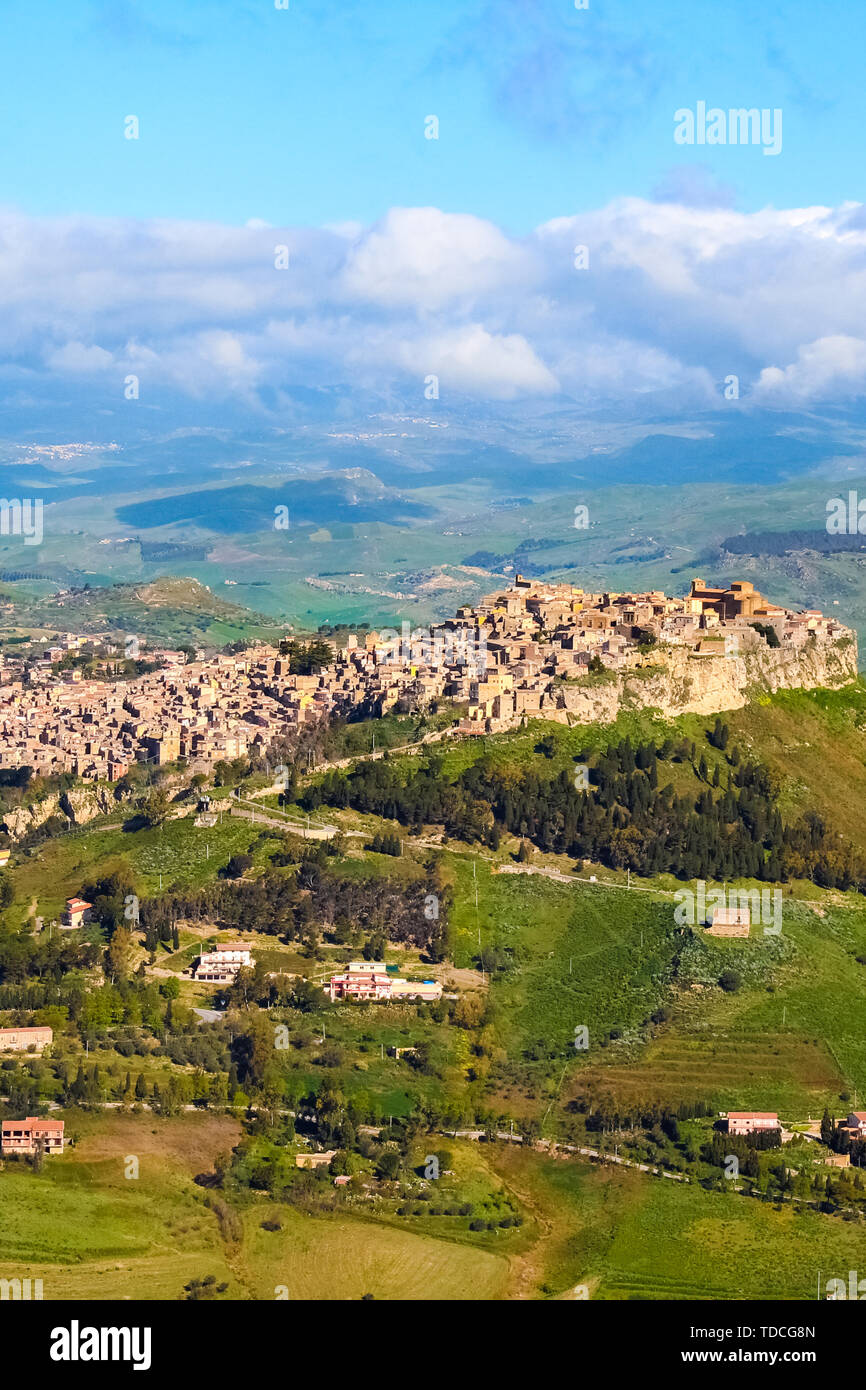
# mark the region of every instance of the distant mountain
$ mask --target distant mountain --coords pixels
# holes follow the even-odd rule
[[[130,633],[172,645],[199,644],[222,646],[233,641],[255,638],[272,641],[285,633],[285,625],[276,626],[261,615],[215,596],[206,586],[191,578],[166,576],[147,583],[86,587],[63,591],[46,597],[29,597],[22,592],[3,595],[15,603],[14,620],[17,626],[101,634]]]
[[[806,531],[794,530],[748,532],[726,538],[720,543],[719,550],[735,555],[780,556],[799,551],[814,551],[824,554],[865,550],[866,546],[866,535],[830,534],[824,528]]]

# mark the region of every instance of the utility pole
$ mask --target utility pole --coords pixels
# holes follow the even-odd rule
[[[478,902],[477,871],[476,870],[477,860],[473,858],[473,874],[476,922],[478,936],[479,958],[481,966],[482,981],[484,984],[485,978],[485,974],[483,965],[483,961]]]

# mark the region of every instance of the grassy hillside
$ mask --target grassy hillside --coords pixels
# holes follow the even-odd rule
[[[866,821],[861,813],[866,793],[866,681],[862,679],[839,690],[785,691],[759,697],[755,703],[728,716],[733,739],[777,773],[781,781],[781,802],[784,813],[799,813],[808,809],[816,811],[861,847],[866,847]]]
[[[78,1112],[66,1116],[68,1133],[81,1139],[72,1152],[46,1163],[40,1175],[8,1163],[2,1175],[3,1224],[0,1234],[0,1277],[43,1278],[45,1299],[175,1299],[189,1279],[212,1273],[237,1295],[241,1288],[229,1265],[216,1216],[203,1205],[203,1191],[192,1184],[195,1173],[211,1167],[214,1153],[235,1143],[240,1132],[237,1122],[224,1116],[186,1116],[180,1121],[160,1121],[151,1116],[84,1115]],[[128,1157],[139,1159],[139,1177],[127,1179]]]
[[[433,966],[463,1003],[480,1001],[474,1020],[404,1004],[288,1010],[294,1044],[283,1062],[287,1103],[321,1092],[326,1080],[376,1122],[434,1111],[442,1128],[475,1124],[478,1113],[534,1125],[543,1136],[604,1145],[590,1113],[702,1103],[695,1142],[706,1142],[719,1110],[777,1109],[786,1125],[807,1126],[827,1108],[838,1116],[866,1097],[866,1045],[861,1024],[866,973],[866,898],[797,881],[782,886],[782,933],[722,941],[676,921],[674,893],[685,886],[669,875],[648,880],[539,851],[518,864],[518,840],[505,834],[498,848],[441,839],[437,826],[420,826],[416,835],[376,816],[324,807],[321,814],[345,835],[327,870],[339,879],[407,884],[425,875],[431,854],[454,896],[450,914],[452,963]],[[193,1181],[240,1140],[241,1124],[227,1114],[185,1114],[176,1118],[75,1110],[66,1113],[76,1147],[37,1174],[9,1163],[0,1174],[0,1277],[43,1277],[47,1298],[180,1297],[185,1282],[211,1274],[237,1298],[355,1299],[567,1298],[584,1282],[596,1298],[809,1299],[820,1268],[827,1278],[856,1267],[863,1221],[704,1189],[694,1168],[688,1184],[492,1144],[454,1144],[460,1181],[510,1193],[526,1218],[520,1229],[469,1232],[465,1218],[393,1210],[387,1199],[362,1197],[317,1215],[253,1189],[228,1193],[237,1222],[206,1206],[209,1189]],[[156,829],[124,831],[118,815],[13,857],[11,926],[32,907],[49,917],[86,882],[121,865],[131,870],[141,896],[211,882],[233,853],[252,852],[251,876],[264,871],[284,832],[228,816],[207,831],[182,818]],[[856,813],[866,774],[866,686],[836,692],[785,692],[728,717],[732,742],[776,773],[786,815],[816,807],[838,831],[866,844]],[[614,727],[536,726],[487,740],[442,745],[444,776],[484,755],[500,765],[556,772],[623,736],[692,739],[711,767],[721,756],[706,740],[715,719],[627,716]],[[320,979],[360,947],[328,930],[315,946],[258,933],[255,919],[243,925],[264,968]],[[166,1054],[117,1058],[101,1033],[90,1052],[108,1086],[141,1069],[153,1080],[171,1068]],[[181,924],[179,948],[159,947],[156,980],[178,976],[216,926]],[[681,794],[696,795],[704,784],[689,757],[658,765]],[[824,1181],[823,1151],[805,1139],[789,1163]],[[385,958],[409,973],[422,967],[417,947],[388,943]],[[366,849],[373,832],[398,832],[404,853],[395,858]],[[210,1002],[210,988],[184,980],[179,1004]],[[423,1050],[425,1066],[389,1054],[396,1048]],[[141,1162],[137,1180],[124,1176],[130,1154]],[[577,1028],[587,1029],[588,1050],[573,1046]],[[78,1033],[63,1043],[78,1066]],[[617,1138],[635,1153],[647,1137]]]
[[[270,1300],[288,1294],[288,1299],[360,1299],[366,1292],[386,1300],[491,1299],[504,1295],[510,1262],[492,1251],[347,1215],[314,1217],[261,1197],[246,1206],[236,1227],[220,1221],[206,1203],[208,1190],[193,1183],[197,1173],[210,1173],[216,1153],[229,1151],[241,1135],[238,1122],[223,1116],[189,1115],[166,1121],[148,1115],[71,1112],[67,1117],[68,1132],[78,1139],[71,1152],[47,1162],[39,1175],[9,1163],[0,1176],[4,1216],[0,1236],[0,1278],[42,1278],[45,1299],[177,1299],[188,1281],[210,1275],[227,1284],[226,1298]],[[127,1177],[132,1157],[139,1159],[138,1177]],[[282,1229],[263,1230],[265,1220]]]
[[[6,623],[20,631],[70,631],[92,633],[127,632],[170,645],[206,643],[218,647],[240,639],[276,640],[285,634],[285,625],[274,625],[261,615],[219,597],[197,579],[165,576],[141,584],[120,583],[45,595],[34,591],[32,584],[3,584],[3,598],[14,605]]]
[[[192,1181],[240,1136],[237,1122],[225,1117],[190,1115],[160,1121],[149,1115],[82,1115],[76,1112],[66,1118],[78,1139],[74,1149],[36,1174],[7,1167],[1,1176],[4,1218],[0,1241],[0,1278],[42,1278],[45,1299],[177,1299],[188,1281],[213,1275],[229,1299],[350,1300],[370,1295],[379,1300],[404,1301],[574,1298],[577,1285],[586,1285],[593,1299],[814,1299],[817,1279],[844,1276],[862,1255],[862,1227],[820,1215],[569,1159],[554,1160],[509,1145],[457,1145],[481,1178],[519,1203],[528,1220],[521,1235],[503,1238],[502,1250],[434,1234],[436,1217],[413,1225],[344,1212],[313,1216],[259,1194],[239,1209],[240,1221],[222,1221],[206,1204],[208,1190]],[[125,1177],[132,1155],[139,1158],[139,1177]]]
[[[540,1296],[571,1299],[578,1284],[587,1285],[592,1299],[807,1300],[816,1298],[818,1278],[844,1277],[862,1261],[862,1226],[787,1206],[783,1208],[629,1172],[566,1161],[545,1160],[518,1150],[498,1149],[492,1161],[498,1174],[531,1205],[546,1230],[546,1238],[527,1257]]]

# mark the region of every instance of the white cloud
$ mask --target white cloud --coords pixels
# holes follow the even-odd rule
[[[46,359],[49,366],[61,372],[80,372],[89,373],[102,371],[112,366],[115,361],[111,353],[95,345],[89,346],[77,341],[70,341],[59,348],[50,352]]]
[[[350,296],[387,305],[410,305],[431,310],[459,298],[473,299],[502,285],[505,278],[518,273],[522,259],[521,249],[492,224],[470,215],[444,213],[435,208],[395,208],[352,247],[343,273],[343,285]]]
[[[492,335],[478,323],[423,339],[414,345],[402,344],[396,358],[420,381],[429,374],[437,375],[441,385],[467,395],[500,400],[510,400],[525,395],[551,396],[560,390],[558,380],[537,356],[524,337],[518,334]]]
[[[721,384],[730,372],[740,377],[742,404],[848,399],[866,386],[862,325],[866,319],[866,209],[861,205],[762,210],[747,214],[700,200],[689,205],[627,198],[589,212],[550,221],[525,238],[514,238],[485,219],[428,208],[395,208],[370,229],[348,223],[320,229],[76,218],[36,219],[0,211],[0,368],[6,378],[25,372],[36,387],[141,371],[143,398],[168,387],[198,399],[236,397],[250,404],[292,385],[400,389],[435,372],[444,392],[463,399],[507,400],[563,394],[589,404],[620,408],[649,395],[685,412],[721,402]],[[276,267],[275,247],[289,247],[289,269]],[[589,268],[575,268],[577,245],[588,247]]]
[[[783,369],[774,366],[763,369],[755,389],[756,394],[770,401],[802,403],[832,396],[861,394],[866,384],[866,340],[846,335],[835,335],[822,338],[799,349],[797,360]]]

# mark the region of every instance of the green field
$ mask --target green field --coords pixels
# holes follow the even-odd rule
[[[866,1088],[866,1046],[857,1022],[862,1010],[865,968],[855,958],[866,950],[866,910],[854,894],[821,917],[803,905],[787,908],[779,950],[769,950],[759,941],[700,941],[689,966],[692,976],[682,975],[669,996],[673,1016],[643,1049],[636,1050],[620,1044],[589,1060],[584,1075],[572,1081],[575,1095],[588,1087],[631,1101],[636,1096],[668,1102],[704,1098],[716,1107],[776,1109],[788,1120],[819,1116],[824,1106],[842,1110],[841,1095]],[[744,972],[744,985],[737,993],[727,994],[710,983],[729,964]]]
[[[768,1203],[632,1173],[565,1161],[540,1160],[523,1152],[496,1151],[495,1170],[530,1202],[547,1227],[546,1239],[531,1255],[534,1273],[545,1296],[570,1298],[579,1284],[587,1285],[591,1299],[734,1300],[815,1300],[819,1278],[847,1277],[847,1270],[861,1266],[866,1245],[862,1223],[850,1223],[785,1204],[780,1210]]]
[[[42,1278],[45,1299],[176,1299],[190,1279],[214,1275],[233,1299],[350,1300],[369,1294],[382,1301],[574,1298],[577,1285],[586,1285],[593,1299],[814,1299],[818,1278],[843,1277],[863,1263],[863,1224],[746,1198],[569,1159],[557,1161],[509,1146],[457,1145],[459,1167],[483,1189],[493,1184],[520,1203],[529,1219],[521,1234],[498,1243],[488,1234],[485,1245],[436,1233],[436,1220],[400,1221],[343,1211],[311,1217],[288,1205],[258,1196],[240,1205],[236,1224],[221,1222],[192,1178],[238,1138],[238,1122],[209,1114],[159,1122],[149,1115],[68,1115],[76,1148],[35,1175],[10,1163],[0,1174],[4,1218],[0,1242],[0,1278]],[[139,1158],[138,1178],[125,1177],[132,1156]]]
[[[239,1136],[238,1122],[224,1117],[191,1115],[160,1122],[150,1115],[67,1114],[68,1133],[80,1136],[73,1150],[47,1162],[40,1175],[8,1162],[0,1173],[3,1222],[0,1231],[0,1278],[43,1279],[45,1299],[177,1299],[187,1281],[211,1275],[228,1284],[227,1298],[360,1299],[366,1292],[387,1300],[489,1299],[503,1296],[509,1274],[509,1260],[486,1249],[351,1215],[312,1217],[262,1197],[240,1209],[238,1232],[228,1231],[205,1204],[207,1190],[193,1184],[196,1173],[210,1171],[216,1152],[227,1151]],[[126,1177],[131,1157],[139,1160],[138,1177]],[[280,1222],[280,1231],[262,1230],[264,1220]]]
[[[84,881],[106,873],[124,863],[132,872],[142,897],[173,887],[193,887],[211,880],[234,854],[252,851],[254,860],[262,866],[266,861],[267,840],[259,844],[265,827],[245,819],[225,815],[213,828],[195,827],[193,814],[165,822],[162,826],[129,832],[122,829],[122,819],[133,814],[127,807],[119,807],[117,813],[45,842],[12,869],[18,907],[27,909],[35,896],[40,916],[58,916],[68,897],[77,895]],[[281,834],[274,830],[269,849],[275,848]]]
[[[234,1120],[209,1116],[187,1116],[178,1121],[157,1121],[154,1117],[68,1114],[67,1133],[81,1136],[78,1145],[62,1157],[49,1160],[40,1175],[8,1162],[0,1176],[3,1221],[0,1236],[0,1277],[43,1278],[45,1299],[178,1298],[186,1280],[210,1273],[229,1281],[236,1295],[241,1286],[232,1274],[216,1218],[203,1204],[204,1193],[191,1182],[200,1167],[209,1169],[214,1152],[235,1142],[239,1127]],[[139,1159],[138,1178],[125,1177],[132,1157]]]
[[[276,1205],[267,1217],[281,1221],[283,1229],[275,1234],[261,1229],[261,1211],[248,1214],[245,1258],[250,1271],[251,1296],[262,1299],[278,1296],[296,1300],[352,1300],[371,1293],[376,1299],[389,1301],[488,1300],[503,1297],[508,1277],[508,1261],[494,1254],[365,1220],[304,1217],[290,1208]]]

